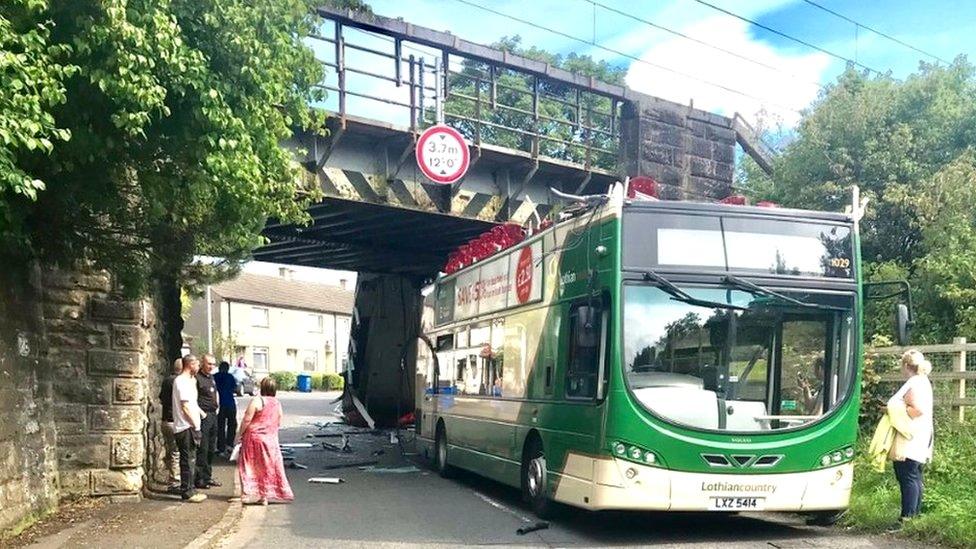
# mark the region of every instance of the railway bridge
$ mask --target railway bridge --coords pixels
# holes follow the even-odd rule
[[[419,322],[422,286],[436,275],[450,251],[499,222],[537,223],[557,205],[551,189],[577,194],[600,193],[625,176],[650,176],[659,183],[663,199],[718,200],[731,194],[737,144],[767,170],[768,156],[750,128],[738,115],[727,117],[657,98],[557,68],[549,64],[469,42],[454,35],[379,16],[323,7],[317,10],[323,22],[310,44],[327,70],[327,101],[317,106],[329,111],[326,132],[298,134],[288,146],[300,152],[306,178],[320,187],[325,198],[308,209],[314,223],[305,227],[269,222],[264,231],[270,243],[255,252],[256,260],[357,271],[359,275],[354,316],[351,382],[354,390],[378,422],[391,423],[397,410],[412,409],[414,369],[409,357]],[[463,133],[470,146],[471,168],[457,183],[444,185],[426,179],[413,156],[421,131],[439,122]]]

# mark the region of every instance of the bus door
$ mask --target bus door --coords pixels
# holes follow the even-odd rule
[[[604,381],[606,377],[609,309],[602,300],[574,302],[569,308],[569,313],[563,334],[566,352],[558,361],[563,365],[559,376],[562,389],[557,410],[557,417],[551,418],[557,428],[566,434],[554,440],[554,451],[557,456],[570,451],[594,452],[600,443],[596,435],[601,432],[602,420],[602,409],[600,405],[605,395]],[[589,479],[589,473],[577,470],[573,473]]]
[[[417,370],[424,373],[425,381],[422,401],[420,405],[421,413],[421,436],[427,438],[433,438],[436,418],[443,408],[441,401],[444,396],[453,394],[454,387],[453,368],[455,338],[453,333],[448,333],[435,336],[432,342],[433,350],[421,343],[419,346]]]

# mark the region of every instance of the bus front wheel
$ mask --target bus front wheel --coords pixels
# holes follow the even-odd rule
[[[845,513],[846,509],[842,510],[824,511],[809,513],[806,517],[806,524],[813,526],[832,526],[838,523]]]
[[[522,474],[523,497],[529,502],[533,511],[539,518],[546,519],[552,517],[553,505],[548,493],[548,472],[546,459],[542,443],[537,437],[532,437],[526,443],[526,448],[523,453]]]
[[[435,442],[434,461],[435,467],[439,475],[443,478],[452,478],[454,473],[454,468],[448,464],[447,458],[448,450],[446,430],[442,422],[437,427]]]

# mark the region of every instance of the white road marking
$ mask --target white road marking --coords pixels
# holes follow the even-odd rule
[[[491,506],[509,514],[528,524],[534,524],[535,522],[515,510],[510,508],[499,502],[485,495],[478,492],[473,492],[473,494]]]

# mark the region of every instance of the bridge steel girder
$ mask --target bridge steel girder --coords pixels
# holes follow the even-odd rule
[[[603,191],[620,178],[612,172],[595,168],[586,169],[578,164],[500,147],[482,145],[468,172],[457,184],[447,185],[432,183],[423,176],[413,157],[413,134],[409,129],[371,120],[347,116],[345,129],[338,139],[332,133],[324,136],[310,133],[297,136],[291,146],[309,151],[329,151],[327,158],[310,153],[303,166],[316,170],[307,175],[317,183],[326,197],[355,201],[492,222],[525,222],[534,212],[544,217],[552,208],[549,187],[568,192],[575,190],[579,181],[587,180],[592,191]],[[536,207],[523,206],[527,202]]]

